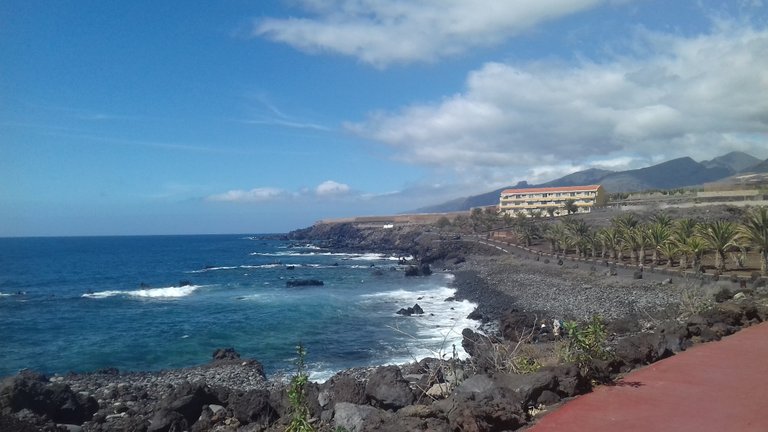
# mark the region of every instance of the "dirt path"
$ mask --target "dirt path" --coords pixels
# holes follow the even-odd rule
[[[718,342],[699,345],[675,356],[630,373],[615,385],[598,387],[594,392],[577,398],[544,417],[527,431],[532,432],[672,431],[679,432],[702,432],[717,431],[768,432],[768,418],[765,414],[768,403],[768,324],[763,323],[743,330]]]

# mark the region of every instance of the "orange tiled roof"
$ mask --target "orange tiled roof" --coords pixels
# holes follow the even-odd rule
[[[502,191],[502,195],[513,194],[525,194],[538,193],[561,192],[591,191],[596,191],[601,185],[587,185],[585,186],[576,186],[554,187],[537,188],[517,189],[508,189]]]

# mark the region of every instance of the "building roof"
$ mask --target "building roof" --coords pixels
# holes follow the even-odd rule
[[[555,187],[535,188],[513,189],[508,189],[501,192],[502,195],[513,194],[522,194],[560,192],[594,191],[597,191],[602,185],[586,185],[584,186],[573,186]]]

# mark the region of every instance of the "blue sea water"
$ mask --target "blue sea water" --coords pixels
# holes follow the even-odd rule
[[[310,245],[299,245],[263,236],[215,235],[207,236],[83,237],[59,238],[0,238],[0,377],[27,368],[47,373],[84,372],[109,367],[134,371],[185,367],[206,363],[216,348],[233,347],[245,357],[259,359],[269,374],[291,369],[297,343],[306,345],[312,378],[321,380],[344,368],[412,361],[427,356],[452,355],[453,345],[462,356],[460,332],[466,327],[476,328],[478,323],[465,318],[475,306],[468,302],[445,302],[455,291],[450,287],[451,275],[438,273],[428,277],[406,278],[396,257],[374,253],[362,254],[333,253]],[[427,312],[422,317],[403,317],[394,313],[400,308],[418,303]],[[324,286],[288,288],[287,279],[322,279]]]

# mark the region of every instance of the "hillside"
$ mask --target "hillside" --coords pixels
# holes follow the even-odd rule
[[[759,163],[748,168],[741,172],[748,173],[768,173],[768,159],[766,159],[766,160]]]
[[[683,157],[648,167],[609,174],[598,181],[610,192],[632,192],[653,189],[671,189],[696,185],[721,179],[733,174],[731,170],[722,166],[716,166],[708,168],[688,157]]]
[[[701,164],[707,168],[715,168],[719,167],[731,170],[733,174],[745,171],[754,166],[763,162],[759,159],[746,153],[734,151],[708,161],[702,161]]]
[[[672,189],[699,185],[720,180],[740,172],[768,172],[768,160],[764,161],[742,152],[731,152],[707,161],[697,162],[689,157],[682,157],[643,168],[617,172],[593,168],[573,173],[545,183],[530,185],[526,182],[521,182],[514,186],[509,186],[485,193],[468,197],[458,198],[441,204],[419,208],[412,212],[418,213],[464,211],[472,208],[497,204],[502,190],[512,188],[547,187],[568,186],[590,184],[602,184],[609,193],[638,191],[656,189]]]

